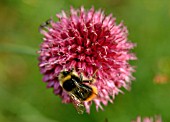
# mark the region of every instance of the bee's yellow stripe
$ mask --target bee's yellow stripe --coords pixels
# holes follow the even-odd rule
[[[63,83],[68,80],[71,79],[71,75],[69,75],[67,76],[60,81]]]

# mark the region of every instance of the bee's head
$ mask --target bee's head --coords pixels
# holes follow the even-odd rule
[[[63,71],[60,73],[62,73],[64,77],[70,74],[70,71]]]
[[[59,77],[60,79],[65,77],[72,73],[74,69],[69,69],[71,70],[64,70],[60,72]]]
[[[58,77],[59,81],[63,81],[62,80],[69,75],[72,75],[74,72],[74,68],[73,68],[69,70],[64,69],[64,70],[60,72]]]

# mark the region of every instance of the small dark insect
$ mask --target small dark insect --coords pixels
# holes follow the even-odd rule
[[[39,32],[43,31],[41,30],[46,30],[49,25],[50,27],[51,22],[53,21],[51,17],[50,19],[49,19],[41,24],[39,27]]]

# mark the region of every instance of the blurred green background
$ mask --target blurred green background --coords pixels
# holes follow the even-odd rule
[[[106,122],[107,119],[110,122],[130,122],[139,115],[143,116],[148,116],[161,115],[164,122],[170,122],[170,51],[170,0],[97,0],[81,0],[45,0],[1,0],[0,3],[0,122],[35,122],[39,121],[44,122],[72,122],[70,121],[79,122]],[[137,72],[133,75],[137,78],[132,84],[132,88],[130,92],[124,90],[126,94],[119,94],[116,98],[113,104],[109,103],[108,106],[104,107],[105,111],[96,112],[94,104],[92,107],[90,114],[78,115],[76,111],[72,105],[62,104],[60,98],[52,93],[52,89],[46,89],[46,84],[42,82],[42,76],[39,72],[36,50],[39,50],[39,46],[42,41],[42,36],[38,31],[39,25],[62,10],[68,11],[71,5],[76,8],[80,7],[82,4],[87,10],[93,5],[97,9],[102,8],[106,14],[113,13],[113,16],[117,17],[118,24],[122,19],[129,30],[129,41],[130,39],[138,45],[133,51],[137,54],[138,60],[130,63],[136,66]]]

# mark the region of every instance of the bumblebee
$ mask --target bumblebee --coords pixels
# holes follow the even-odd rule
[[[83,110],[82,110],[84,107],[83,102],[87,101],[91,101],[92,100],[97,96],[98,92],[96,87],[92,85],[91,84],[95,82],[94,76],[90,79],[84,79],[83,75],[81,73],[79,77],[75,71],[73,67],[71,70],[67,71],[65,70],[61,71],[58,77],[58,79],[62,88],[68,93],[73,100],[73,103],[76,108],[78,112],[78,113],[82,113]]]

